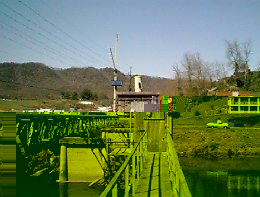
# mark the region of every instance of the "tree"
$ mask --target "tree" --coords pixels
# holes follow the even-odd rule
[[[78,100],[78,93],[77,92],[73,92],[71,97],[73,101],[74,100]]]
[[[231,64],[234,70],[234,75],[237,75],[240,68],[241,62],[241,52],[239,44],[237,40],[233,40],[235,41],[226,41],[227,48],[226,49],[226,54],[230,64]]]
[[[183,95],[183,91],[181,81],[181,72],[179,68],[178,64],[174,65],[172,67],[175,74],[175,78],[177,81],[177,87],[179,95],[181,96]]]
[[[192,66],[190,56],[187,52],[184,56],[184,59],[182,65],[184,68],[187,75],[188,82],[189,92],[191,95],[192,93]]]
[[[226,41],[226,54],[230,64],[231,64],[233,69],[234,69],[234,75],[237,76],[240,71],[244,72],[244,77],[246,83],[247,79],[249,68],[248,64],[250,59],[250,54],[252,53],[251,46],[251,42],[249,41],[243,42],[245,43],[240,43],[236,40],[232,40],[234,41]]]
[[[184,67],[187,78],[188,84],[189,94],[196,95],[198,95],[205,94],[207,86],[208,86],[210,79],[209,74],[209,70],[208,66],[201,58],[199,53],[186,53],[184,56],[184,61],[183,59],[182,66]]]
[[[259,71],[260,73],[260,61],[258,61],[256,65],[256,67],[255,71]]]
[[[61,97],[64,99],[70,99],[71,97],[71,96],[70,92],[66,91],[62,91],[61,93]]]
[[[82,91],[81,96],[81,98],[84,100],[97,100],[98,99],[98,95],[92,92],[90,89],[86,88]]]

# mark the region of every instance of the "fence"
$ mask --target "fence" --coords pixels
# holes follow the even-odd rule
[[[170,180],[172,184],[172,189],[174,197],[191,197],[191,193],[190,192],[185,178],[182,170],[180,166],[177,154],[175,150],[171,136],[168,132],[167,134],[167,144],[168,160],[170,175]]]
[[[123,164],[120,168],[116,173],[105,189],[100,196],[103,197],[109,196],[116,197],[118,196],[118,187],[120,178],[124,175],[125,186],[124,187],[124,195],[125,197],[129,196],[130,192],[130,190],[132,191],[132,195],[133,197],[135,193],[136,181],[136,176],[138,181],[139,180],[140,174],[143,168],[144,163],[146,155],[147,155],[147,131],[144,131],[138,142],[135,147],[133,147],[131,154],[128,156]]]

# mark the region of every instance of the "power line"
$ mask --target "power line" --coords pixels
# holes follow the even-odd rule
[[[21,37],[21,38],[26,40],[30,43],[41,47],[47,51],[51,51],[47,48],[43,47],[36,42],[34,41],[32,41],[20,34],[15,33],[17,32],[12,32],[13,34],[19,37]],[[2,23],[1,26],[4,30],[5,28]],[[62,61],[63,63],[65,62],[63,61]]]
[[[31,48],[33,47],[28,46],[16,41],[9,37],[3,34],[2,35],[3,37],[8,40],[16,44],[29,49],[35,52],[37,51],[39,53],[44,55],[49,58],[54,60],[57,61],[57,59],[48,55],[47,53],[46,55],[44,51],[40,51],[36,49]]]
[[[85,48],[93,54],[94,54],[101,59],[106,62],[108,61],[105,59],[99,54],[90,48],[82,44],[82,42],[80,42],[72,37],[71,35],[66,32],[62,30],[63,29],[53,23],[47,19],[34,9],[30,6],[24,2],[20,0],[17,1],[19,2],[25,7],[34,13],[47,23],[54,27],[56,29],[64,34],[68,37],[75,42],[79,44]]]
[[[28,22],[34,25],[43,31],[54,37],[63,43],[62,49],[63,48],[78,56],[79,56],[83,59],[85,59],[85,57],[83,57],[80,53],[79,55],[79,50],[59,37],[55,35],[51,32],[43,28],[38,24],[34,22],[30,19],[29,19],[22,14],[18,12],[9,6],[4,3],[0,1],[0,3],[10,10],[16,14],[20,16]],[[76,50],[74,51],[73,51],[67,48],[64,44],[65,44],[70,47],[70,48]],[[58,43],[55,40],[56,44]]]
[[[48,51],[50,52],[57,53],[55,54],[63,58],[67,58],[72,60],[74,58],[72,58],[65,54],[47,45],[47,48],[45,43],[38,40],[23,32],[22,32],[18,29],[2,21],[0,21],[0,23],[1,23],[13,30],[15,31],[11,32],[17,36],[21,37],[23,39],[27,40],[27,41],[36,45],[43,48]],[[5,30],[5,27],[1,25],[3,29],[4,28]],[[20,32],[20,34],[19,34],[16,32]],[[44,46],[46,47],[43,47]]]
[[[0,49],[0,53],[4,53],[8,55],[16,57],[24,61],[27,61],[25,58],[21,57],[9,52],[5,51],[4,51]]]
[[[73,23],[72,23],[67,20],[66,21],[66,16],[68,15],[60,14],[58,9],[52,9],[54,8],[45,2],[43,1],[45,0],[40,0],[44,5],[48,7],[48,8],[53,10],[53,14],[54,12],[58,17],[62,18],[63,22],[69,24],[67,25],[72,26],[74,27],[72,28],[77,30],[77,32],[81,32],[82,34],[86,33],[84,32],[80,29]],[[93,40],[88,40],[88,42],[92,42],[93,44],[98,45],[98,47],[104,50],[109,50],[106,48],[102,45],[102,47],[99,43],[95,42],[94,44]],[[100,56],[104,57],[104,60],[109,62],[106,57],[100,54]]]
[[[36,32],[35,30],[21,22],[17,20],[11,16],[0,10],[0,12],[6,16],[8,18],[12,20],[16,23],[23,26],[24,27],[29,30],[37,34],[53,43],[60,47],[66,51],[68,51],[70,53],[72,52],[67,48],[61,45],[57,42],[55,40],[51,39],[42,33],[40,32]]]

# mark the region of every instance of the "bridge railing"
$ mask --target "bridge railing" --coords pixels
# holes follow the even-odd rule
[[[125,184],[124,189],[124,195],[125,197],[129,196],[131,190],[134,197],[136,185],[136,176],[138,181],[139,180],[141,171],[142,171],[144,163],[147,153],[147,131],[144,131],[144,132],[135,146],[132,150],[130,155],[127,157],[125,161],[116,173],[103,192],[102,192],[100,196],[104,197],[108,196],[117,197],[119,194],[118,190],[120,179],[123,175]],[[120,196],[122,195],[121,193]]]
[[[179,161],[172,139],[171,135],[168,132],[167,135],[167,144],[168,160],[170,176],[170,180],[172,184],[172,189],[174,197],[191,197],[191,194],[188,187],[187,183],[180,165]]]
[[[116,124],[118,121],[118,116],[100,115],[68,115],[52,113],[52,114],[27,113],[18,113],[16,116],[16,133],[20,138],[22,143],[28,146],[32,143],[39,143],[43,140],[48,139],[56,139],[60,138],[74,134],[86,135],[89,137],[94,137],[95,132],[91,132],[97,129],[102,128]]]

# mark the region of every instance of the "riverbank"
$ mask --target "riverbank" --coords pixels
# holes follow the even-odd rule
[[[251,158],[256,159],[260,158],[260,129],[218,129],[196,128],[174,128],[174,134],[173,139],[176,150],[179,157],[188,158],[195,158],[214,161],[221,160],[242,160]]]

